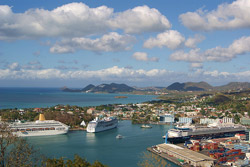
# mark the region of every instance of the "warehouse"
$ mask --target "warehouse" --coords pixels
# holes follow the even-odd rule
[[[171,144],[164,144],[166,143],[157,145],[158,150],[159,150],[163,153],[165,153],[178,159],[179,159],[183,160],[189,164],[194,166],[197,167],[210,167],[214,166],[214,164],[215,160],[207,156],[194,151]]]

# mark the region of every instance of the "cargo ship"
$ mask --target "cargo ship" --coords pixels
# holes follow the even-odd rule
[[[218,124],[213,124],[206,126],[202,126],[198,127],[194,126],[176,127],[172,129],[168,130],[167,135],[166,133],[167,139],[165,140],[169,143],[183,143],[188,140],[193,139],[197,139],[197,140],[201,139],[229,137],[231,137],[238,133],[241,134],[245,134],[246,130],[246,127],[240,125],[230,124],[220,124],[216,123]]]
[[[97,117],[95,119],[90,122],[89,123],[86,130],[87,130],[87,132],[95,133],[98,132],[109,130],[117,127],[118,123],[118,122],[117,118],[111,117],[107,117],[101,120]]]

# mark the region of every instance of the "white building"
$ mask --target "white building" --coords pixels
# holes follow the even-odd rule
[[[234,123],[234,118],[225,117],[224,116],[222,120],[221,118],[222,122],[222,123],[226,123],[230,124]]]
[[[224,117],[221,119],[214,119],[208,118],[200,119],[200,124],[211,124],[219,122],[223,124],[233,124],[234,122],[234,118]]]
[[[200,119],[200,124],[212,124],[219,121],[218,120],[218,119],[204,118],[202,119]]]
[[[184,124],[188,123],[192,123],[192,118],[186,117],[180,117],[179,119],[179,123],[183,123]]]
[[[174,115],[169,114],[165,114],[165,115],[160,116],[160,122],[163,123],[169,123],[174,122]]]

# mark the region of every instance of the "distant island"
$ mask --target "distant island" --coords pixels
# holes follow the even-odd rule
[[[99,92],[112,93],[129,92],[135,91],[136,89],[125,84],[120,84],[113,83],[109,84],[103,84],[96,86],[91,84],[87,86],[82,89],[72,89],[65,87],[62,88],[63,91],[68,92],[82,92],[91,93],[89,92],[94,93]]]
[[[124,93],[145,94],[150,94],[147,92],[155,93],[160,95],[167,92],[172,91],[180,91],[184,92],[195,91],[220,91],[239,90],[250,89],[250,83],[248,82],[231,82],[225,85],[219,86],[213,86],[209,84],[206,82],[188,82],[182,83],[177,82],[165,87],[146,87],[142,88],[136,87],[132,87],[125,84],[119,84],[115,83],[107,84],[101,84],[96,86],[92,84],[90,84],[85,87],[81,89],[72,89],[65,86],[65,87],[61,88],[62,91],[67,92],[75,92],[94,93]]]

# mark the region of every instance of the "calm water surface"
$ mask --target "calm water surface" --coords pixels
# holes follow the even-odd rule
[[[88,161],[93,162],[94,160],[98,160],[107,165],[111,167],[136,167],[141,158],[143,152],[147,150],[145,148],[158,144],[165,142],[162,138],[169,126],[165,125],[151,125],[154,127],[150,129],[144,129],[140,128],[140,125],[132,125],[130,121],[120,121],[118,128],[111,130],[93,134],[94,133],[87,133],[84,131],[72,131],[65,135],[50,136],[38,137],[29,137],[28,140],[34,145],[39,148],[42,153],[49,157],[62,157],[73,158],[75,153],[83,157],[86,157]],[[122,139],[116,139],[116,135],[120,134],[125,137]],[[173,167],[178,167],[174,163],[168,162]]]
[[[47,107],[54,106],[60,104],[66,105],[67,104],[71,105],[84,106],[97,106],[103,104],[113,104],[118,103],[122,104],[135,103],[139,103],[152,100],[156,98],[156,96],[150,95],[135,95],[113,94],[101,94],[87,93],[65,92],[62,91],[58,88],[0,88],[0,109],[7,108],[24,108]],[[115,96],[126,96],[129,98],[115,98]]]
[[[136,167],[141,158],[143,152],[145,152],[147,147],[165,142],[162,137],[169,127],[165,125],[152,125],[153,129],[141,129],[139,125],[132,125],[130,121],[120,121],[117,129],[115,129],[94,134],[83,131],[72,131],[65,135],[34,137],[29,137],[28,140],[46,156],[51,158],[55,157],[57,158],[62,157],[73,158],[75,153],[86,158],[91,162],[98,160],[111,167]],[[23,108],[46,107],[53,106],[59,104],[65,104],[83,106],[95,106],[103,104],[110,104],[119,103],[123,104],[132,103],[139,103],[152,100],[157,96],[143,95],[124,95],[129,98],[123,99],[118,99],[113,97],[123,94],[97,94],[75,93],[63,92],[57,88],[0,88],[0,109],[7,108]],[[117,134],[121,134],[125,138],[121,139],[116,139]],[[169,162],[172,167],[177,167],[173,163]]]

